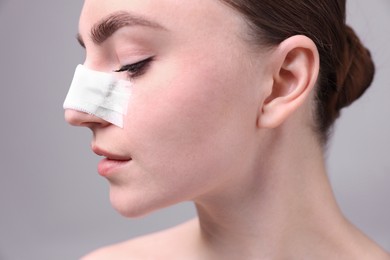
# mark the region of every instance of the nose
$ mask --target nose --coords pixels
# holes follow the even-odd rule
[[[100,118],[90,114],[75,110],[71,109],[65,109],[65,120],[71,125],[76,126],[80,126],[92,128],[97,127],[103,127],[109,125],[110,123]]]

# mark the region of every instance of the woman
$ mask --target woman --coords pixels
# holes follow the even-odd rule
[[[107,121],[105,117],[97,116],[71,109],[65,111],[66,120],[72,125],[89,127],[93,132],[92,150],[97,154],[106,157],[99,164],[99,173],[109,181],[111,204],[125,217],[136,217],[182,201],[194,200],[199,218],[168,230],[104,248],[87,255],[84,259],[390,259],[389,255],[344,218],[334,198],[326,173],[323,150],[330,130],[341,109],[360,97],[372,81],[374,66],[368,53],[350,27],[345,24],[345,1],[338,0],[316,1],[280,1],[218,0],[176,1],[169,0],[149,1],[120,1],[86,0],[81,14],[79,40],[87,52],[84,66],[92,70],[115,74],[117,78],[128,79],[132,84],[130,97],[121,128]]]

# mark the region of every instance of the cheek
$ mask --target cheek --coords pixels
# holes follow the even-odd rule
[[[183,192],[178,186],[184,186],[188,193],[201,187],[206,188],[213,176],[217,177],[221,173],[226,174],[238,158],[237,153],[241,153],[240,149],[247,146],[248,131],[254,130],[255,116],[250,95],[244,94],[239,85],[239,73],[234,73],[229,65],[221,66],[213,62],[192,63],[187,61],[166,67],[163,73],[156,75],[154,79],[148,79],[148,86],[136,86],[139,90],[135,90],[133,101],[130,105],[127,120],[128,135],[127,142],[129,147],[134,147],[133,155],[144,175],[148,175],[148,185],[155,185],[157,190],[175,187],[174,191],[183,196]],[[167,186],[161,185],[162,181]]]

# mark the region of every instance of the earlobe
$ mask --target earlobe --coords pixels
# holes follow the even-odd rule
[[[258,126],[262,128],[276,128],[286,120],[298,107],[302,105],[307,98],[314,87],[318,76],[319,68],[319,55],[316,46],[312,40],[305,36],[301,35],[297,35],[289,38],[282,42],[275,50],[272,57],[274,60],[273,67],[273,82],[271,94],[267,97],[262,105],[258,120]]]

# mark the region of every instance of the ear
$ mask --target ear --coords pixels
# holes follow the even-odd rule
[[[262,104],[258,119],[258,126],[262,128],[276,128],[286,120],[307,98],[314,87],[319,73],[319,56],[317,48],[313,41],[307,37],[302,35],[297,35],[287,39],[280,43],[271,56],[273,60],[271,71],[273,79],[269,96],[265,100]]]

